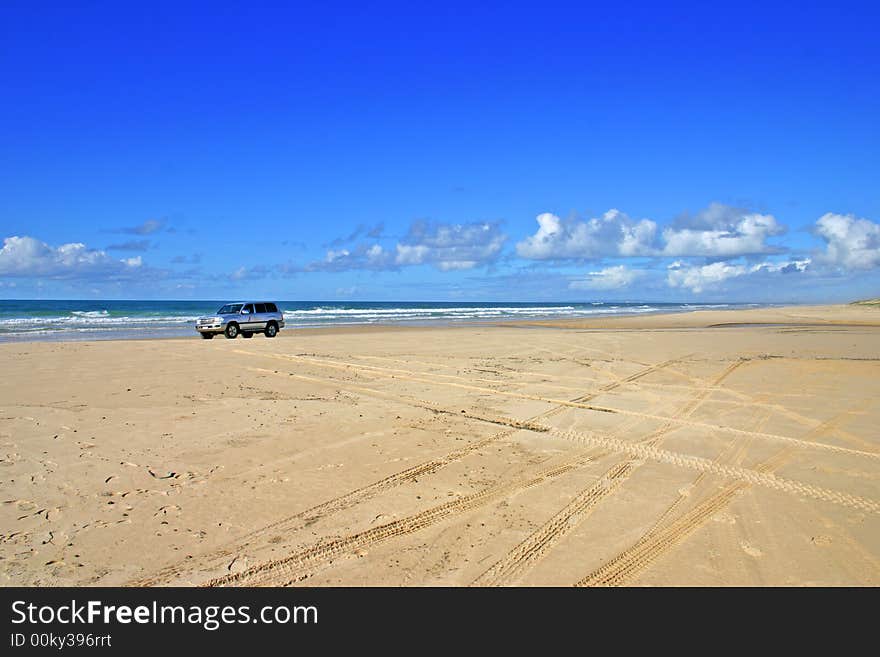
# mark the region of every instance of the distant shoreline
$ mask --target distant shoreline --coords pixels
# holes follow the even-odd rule
[[[298,326],[290,324],[278,334],[283,339],[299,335],[348,334],[431,329],[497,327],[609,330],[762,328],[785,327],[880,327],[880,313],[873,303],[852,303],[848,304],[811,306],[795,304],[774,306],[698,309],[660,309],[653,311],[630,312],[622,311],[602,316],[569,318],[497,319],[456,319],[394,320],[357,323],[329,323],[319,326]],[[5,336],[0,333],[0,345],[9,344],[46,342],[55,343],[75,343],[101,341],[187,340],[199,337],[188,323],[177,327],[151,330],[101,329],[78,333],[59,331],[50,334]]]
[[[277,301],[285,317],[286,327],[282,335],[290,330],[333,329],[344,327],[395,326],[400,327],[463,326],[531,321],[551,321],[600,317],[620,317],[683,313],[696,310],[739,309],[770,307],[766,304],[702,303],[584,302],[323,302],[299,302]],[[216,305],[211,302],[147,301],[68,301],[27,300],[18,302],[0,302],[0,342],[76,342],[96,340],[133,340],[196,337],[193,325],[197,317],[211,314]]]

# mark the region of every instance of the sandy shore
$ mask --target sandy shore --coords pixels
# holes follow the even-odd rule
[[[828,306],[454,328],[288,331],[280,338],[0,344],[0,584],[7,585],[647,585],[880,585],[880,308]]]

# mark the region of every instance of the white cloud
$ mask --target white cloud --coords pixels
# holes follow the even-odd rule
[[[812,260],[808,258],[805,259],[789,261],[778,263],[773,263],[767,262],[756,265],[750,268],[750,273],[757,273],[761,272],[772,273],[787,273],[804,272],[811,266]]]
[[[667,284],[671,287],[678,287],[690,289],[693,293],[700,293],[707,288],[715,287],[726,280],[748,275],[801,273],[807,270],[812,262],[808,259],[777,263],[765,262],[750,266],[743,264],[733,264],[721,261],[701,266],[690,266],[679,260],[667,266]]]
[[[342,271],[355,269],[388,270],[406,266],[431,265],[442,271],[469,269],[491,263],[497,258],[506,239],[496,224],[487,222],[467,224],[430,224],[426,222],[414,222],[406,236],[391,249],[386,249],[378,244],[361,244],[353,249],[329,250],[323,262],[315,262],[305,267],[306,271]]]
[[[696,227],[687,227],[683,228],[671,227],[663,231],[663,239],[666,243],[663,249],[663,255],[676,257],[687,256],[704,256],[726,258],[759,253],[771,253],[777,250],[767,244],[767,238],[785,232],[785,228],[776,222],[776,218],[772,214],[740,213],[731,208],[715,203],[698,216],[700,220]]]
[[[667,275],[667,282],[670,287],[682,287],[691,289],[694,293],[701,293],[705,287],[714,285],[727,279],[743,275],[749,270],[743,265],[733,265],[723,262],[718,262],[703,266],[687,266],[679,260],[668,266]]]
[[[826,264],[848,270],[866,270],[880,266],[880,224],[848,214],[844,215],[826,212],[816,223],[815,232],[827,243],[825,251],[817,256],[818,260]]]
[[[648,219],[634,220],[616,209],[609,210],[600,217],[587,220],[563,220],[554,214],[544,213],[536,217],[539,227],[535,233],[517,244],[517,252],[522,258],[541,260],[583,259],[606,257],[660,256],[679,257],[699,256],[714,257],[735,257],[748,254],[771,253],[777,250],[767,243],[767,238],[784,233],[784,227],[777,223],[773,216],[750,212],[714,203],[695,216],[681,218],[658,236],[658,224]]]
[[[394,262],[399,265],[414,265],[423,264],[429,253],[429,248],[423,245],[412,245],[396,244],[396,250],[397,254]]]
[[[655,222],[645,219],[636,221],[615,209],[611,209],[598,218],[593,218],[586,221],[574,220],[565,221],[550,213],[544,213],[535,217],[539,227],[536,233],[516,244],[516,251],[522,258],[542,260],[596,258],[606,256],[626,256],[653,255],[656,250],[654,246],[657,227]]]
[[[466,224],[430,224],[426,222],[414,222],[408,234],[397,247],[396,264],[420,264],[429,263],[443,271],[467,269],[492,262],[499,254],[507,237],[500,232],[498,224],[486,222]]]
[[[339,250],[328,250],[325,258],[325,262],[329,263],[333,263],[338,261],[343,260],[351,255],[347,249],[343,249]]]
[[[3,246],[0,250],[0,276],[27,277],[78,278],[99,276],[110,277],[125,275],[143,267],[141,256],[120,260],[115,259],[102,250],[90,249],[83,243],[70,243],[61,245],[56,248],[30,236],[12,236],[4,239]]]
[[[584,289],[605,290],[620,289],[629,286],[642,273],[638,271],[629,269],[622,265],[618,265],[605,268],[599,271],[589,272],[587,278],[579,280],[572,281],[568,284],[570,289]]]

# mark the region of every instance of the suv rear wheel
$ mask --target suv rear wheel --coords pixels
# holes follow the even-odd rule
[[[228,324],[225,330],[225,334],[226,338],[230,339],[234,339],[238,336],[239,332],[239,325],[233,322]]]
[[[278,329],[276,322],[269,322],[265,329],[265,336],[268,338],[272,338],[276,336]]]

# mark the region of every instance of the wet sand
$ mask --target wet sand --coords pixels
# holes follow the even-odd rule
[[[0,585],[637,585],[879,585],[880,570],[880,307],[830,306],[726,311],[489,326],[286,331],[278,338],[1,344],[0,395]]]

